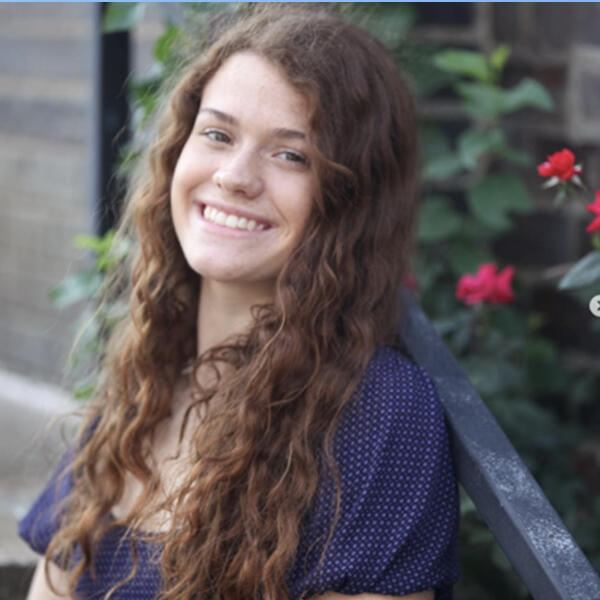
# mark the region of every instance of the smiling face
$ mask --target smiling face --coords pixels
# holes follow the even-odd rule
[[[186,259],[191,268],[204,278],[226,283],[260,284],[272,287],[277,276],[300,239],[312,207],[317,185],[310,159],[308,103],[303,95],[286,80],[272,63],[256,54],[244,52],[229,57],[205,86],[196,121],[178,159],[171,186],[171,211],[176,233]]]

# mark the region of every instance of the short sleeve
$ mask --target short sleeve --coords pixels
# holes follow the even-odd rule
[[[61,501],[66,497],[73,487],[73,480],[71,470],[63,472],[73,459],[73,450],[68,450],[62,456],[50,479],[27,513],[18,523],[18,531],[21,538],[38,554],[44,554],[51,539],[59,527],[61,512]]]
[[[314,503],[304,521],[298,555],[289,580],[292,598],[306,598],[329,591],[351,595],[365,593],[388,595],[404,595],[434,588],[436,600],[452,600],[452,586],[459,578],[457,543],[459,520],[458,488],[455,478],[444,411],[432,381],[425,371],[393,348],[379,348],[368,366],[355,399],[343,414],[334,440],[334,452],[340,473],[342,492],[339,519],[320,569],[317,564],[330,526],[335,488],[332,482],[322,484]]]

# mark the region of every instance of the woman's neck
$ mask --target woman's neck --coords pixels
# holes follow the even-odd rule
[[[199,296],[198,315],[197,342],[198,356],[211,347],[221,344],[226,340],[247,333],[252,324],[251,305],[273,302],[273,286],[260,283],[253,285],[217,282],[213,280],[203,279]]]

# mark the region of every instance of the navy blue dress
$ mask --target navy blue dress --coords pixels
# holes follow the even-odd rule
[[[345,409],[335,436],[334,451],[342,483],[342,494],[339,519],[321,568],[318,564],[331,521],[335,484],[323,477],[312,505],[302,520],[300,540],[295,562],[288,571],[287,580],[292,600],[297,600],[330,591],[351,595],[365,593],[399,596],[435,588],[435,600],[453,600],[452,589],[460,574],[457,550],[459,519],[458,490],[454,474],[444,413],[433,382],[424,370],[395,349],[386,346],[378,349],[370,361],[354,399]],[[126,528],[111,528],[101,540],[95,558],[97,577],[94,581],[86,568],[75,590],[83,600],[101,600],[111,586],[129,574],[133,564],[129,541],[122,541]],[[66,452],[53,476],[19,525],[19,534],[36,552],[43,554],[57,526],[56,501],[67,493],[72,485],[70,476],[57,479],[57,473],[71,458]],[[160,549],[155,543],[135,541],[140,560],[138,574],[111,597],[115,600],[142,600],[155,598],[160,585],[159,568],[152,559]]]

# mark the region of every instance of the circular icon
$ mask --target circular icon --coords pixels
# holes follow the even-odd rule
[[[591,298],[589,305],[590,312],[596,317],[600,317],[600,295],[595,295],[595,296]]]

